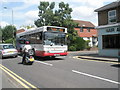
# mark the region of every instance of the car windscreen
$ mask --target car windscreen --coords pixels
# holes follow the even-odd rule
[[[16,48],[12,45],[3,45],[3,49],[11,49]]]

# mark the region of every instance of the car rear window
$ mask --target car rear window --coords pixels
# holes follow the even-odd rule
[[[11,49],[15,47],[12,45],[3,45],[3,49]]]

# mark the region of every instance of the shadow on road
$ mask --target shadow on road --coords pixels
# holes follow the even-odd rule
[[[3,60],[7,59],[5,60],[9,59],[11,60],[18,57],[14,57],[10,56],[9,57],[5,57],[1,59]]]
[[[20,64],[24,64],[21,62],[17,63]]]
[[[35,57],[35,60],[40,61],[55,61],[58,60],[56,61],[60,60],[64,60],[64,58],[51,57]]]
[[[115,65],[110,65],[113,67],[120,68],[120,64],[113,64]]]
[[[20,64],[22,65],[29,66],[33,66],[30,64],[24,64],[21,62],[17,63],[20,65]]]

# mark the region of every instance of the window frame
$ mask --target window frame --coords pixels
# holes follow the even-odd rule
[[[117,17],[116,13],[117,15],[116,10],[111,10],[109,11],[108,12],[108,24],[116,23],[117,21]],[[110,19],[112,18],[115,17],[116,18],[115,22],[111,22]],[[115,12],[115,15],[113,16],[114,15],[110,16],[111,11],[112,12]]]
[[[83,28],[80,28],[80,32],[84,32]]]
[[[90,29],[88,27],[87,32],[90,32]]]
[[[120,42],[118,42],[120,37],[120,34],[114,34],[112,35],[102,35],[102,48],[105,49],[120,49]]]

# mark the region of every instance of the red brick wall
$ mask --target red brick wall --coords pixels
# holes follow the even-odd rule
[[[83,29],[83,32],[80,32],[80,28],[75,28],[73,29],[77,31],[79,36],[82,37],[88,37],[97,36],[97,30],[95,29],[90,29],[90,32],[88,32],[88,29]]]

